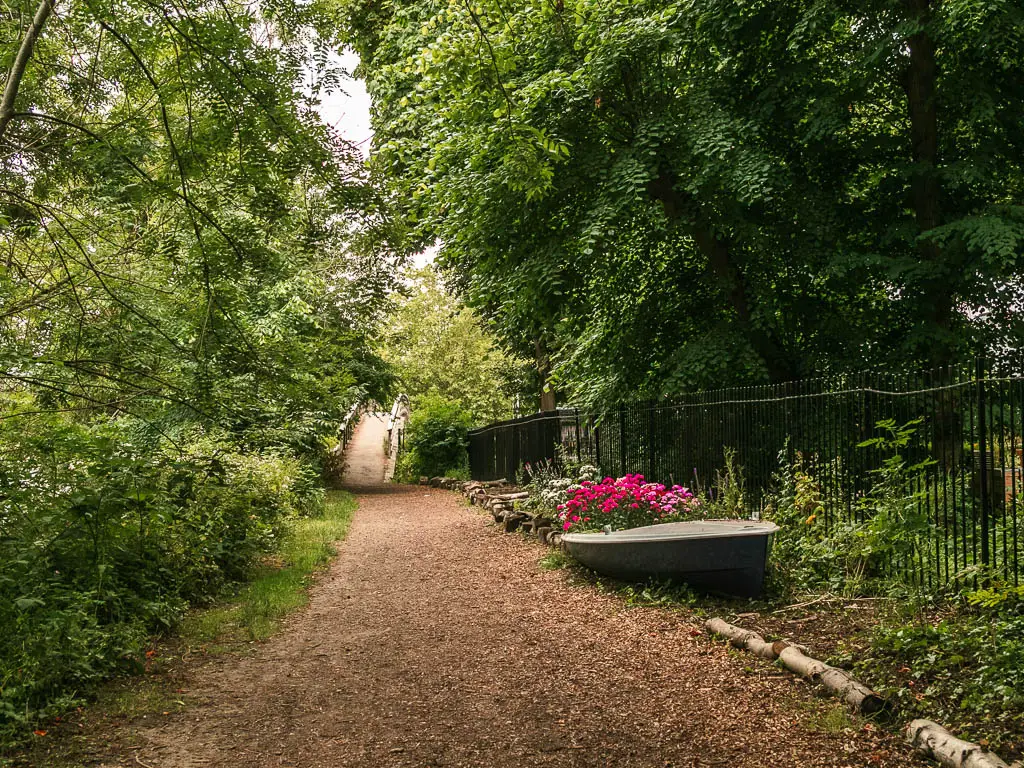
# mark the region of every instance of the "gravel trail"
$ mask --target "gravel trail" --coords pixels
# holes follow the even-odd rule
[[[279,635],[257,648],[253,656],[206,665],[187,693],[199,703],[152,726],[133,726],[132,743],[139,748],[119,764],[157,768],[299,766],[303,767],[502,766],[832,766],[907,765],[911,761],[891,739],[865,730],[831,733],[807,723],[831,703],[813,700],[803,683],[706,640],[689,620],[655,609],[631,609],[585,585],[573,586],[562,572],[539,569],[542,546],[498,531],[486,517],[449,491],[394,485],[363,493],[349,537],[339,546],[340,555],[315,586],[309,608],[293,616]]]

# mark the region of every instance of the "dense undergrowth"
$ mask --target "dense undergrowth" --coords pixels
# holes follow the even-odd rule
[[[249,654],[253,642],[263,640],[275,633],[288,613],[307,604],[312,577],[334,556],[335,542],[344,539],[357,506],[355,497],[344,491],[327,491],[321,510],[312,509],[282,521],[279,547],[272,554],[258,559],[251,569],[251,580],[238,585],[228,585],[214,604],[189,609],[173,632],[149,639],[132,672],[99,684],[85,707],[77,707],[70,717],[54,717],[39,724],[38,731],[26,740],[0,739],[0,766],[64,766],[71,768],[94,764],[97,754],[107,754],[110,724],[147,717],[159,717],[189,708],[194,700],[181,689],[196,661],[224,654]]]
[[[1004,756],[1019,756],[1024,750],[1024,593],[1018,588],[996,588],[971,592],[951,602],[917,601],[897,602],[898,610],[887,616],[867,635],[863,650],[858,654],[837,654],[838,661],[851,665],[906,716],[926,717],[955,725],[960,733],[999,749]]]
[[[227,585],[248,578],[263,555],[278,549],[283,531],[296,517],[321,513],[324,497],[316,469],[282,449],[242,452],[226,440],[196,434],[184,452],[154,447],[139,424],[106,422],[96,426],[58,422],[51,417],[43,416],[3,432],[4,452],[0,459],[0,624],[6,628],[0,639],[0,736],[10,737],[74,704],[98,682],[119,671],[134,671],[149,635],[172,628],[188,606],[207,603],[219,596]]]
[[[419,477],[448,476],[469,480],[468,452],[468,430],[472,423],[472,417],[458,401],[433,394],[428,394],[418,399],[408,424],[404,450],[399,458],[395,478],[400,482],[416,482]]]

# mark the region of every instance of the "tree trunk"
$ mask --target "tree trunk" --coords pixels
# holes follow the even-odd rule
[[[550,385],[549,380],[551,369],[550,357],[543,339],[537,339],[535,343],[535,359],[541,385],[540,398],[540,410],[543,412],[556,410],[557,406],[555,391]]]
[[[914,168],[910,181],[911,202],[919,237],[942,225],[941,199],[942,189],[938,174],[939,154],[939,129],[936,96],[937,66],[934,42],[925,26],[930,19],[931,0],[905,0],[905,6],[911,19],[922,27],[907,39],[910,56],[903,83],[909,117]],[[917,246],[920,259],[931,266],[934,276],[921,284],[926,319],[936,336],[928,351],[931,363],[937,367],[950,364],[953,354],[952,326],[954,313],[953,280],[947,268],[942,247],[935,240],[920,238]]]
[[[684,198],[675,190],[674,179],[670,173],[664,172],[648,183],[648,192],[652,198],[660,202],[669,220],[689,222],[690,232],[699,250],[707,258],[709,271],[723,290],[729,305],[735,313],[740,331],[764,363],[772,382],[790,381],[798,378],[799,372],[794,362],[785,352],[782,345],[771,330],[758,327],[754,322],[745,277],[732,256],[727,242],[715,232],[714,227],[697,205]]]

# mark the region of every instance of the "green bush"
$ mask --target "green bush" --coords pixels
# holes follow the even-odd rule
[[[798,451],[790,461],[786,448],[779,454],[780,466],[764,515],[781,527],[772,545],[771,576],[775,588],[783,592],[798,592],[823,588],[851,596],[881,591],[900,592],[907,588],[906,575],[896,564],[926,557],[933,531],[921,501],[926,491],[920,479],[931,461],[909,464],[902,455],[919,422],[898,426],[890,419],[876,425],[884,434],[861,443],[859,447],[874,447],[887,455],[880,467],[872,472],[870,489],[857,500],[857,514],[851,517],[842,510],[833,510],[833,519],[826,525],[826,502],[820,479],[816,478]]]
[[[0,636],[0,739],[67,707],[76,696],[121,668],[133,669],[148,635],[174,624],[188,605],[205,602],[219,595],[226,583],[245,577],[263,553],[273,550],[288,519],[323,504],[316,471],[284,452],[240,453],[228,443],[203,434],[173,453],[158,443],[144,443],[130,424],[117,423],[96,427],[72,423],[53,416],[40,416],[31,424],[1,428],[0,439],[0,625],[6,629]]]
[[[435,395],[427,395],[414,402],[405,440],[405,449],[397,474],[402,479],[411,480],[421,476],[468,476],[468,430],[472,424],[470,416],[458,402]]]

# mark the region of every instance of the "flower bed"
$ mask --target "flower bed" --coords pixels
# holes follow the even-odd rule
[[[606,529],[619,530],[661,523],[692,519],[700,516],[702,502],[688,489],[678,485],[668,487],[663,484],[646,482],[643,475],[634,474],[615,479],[607,477],[599,481],[584,481],[566,490],[567,500],[557,506],[558,519],[564,531],[585,531]]]

